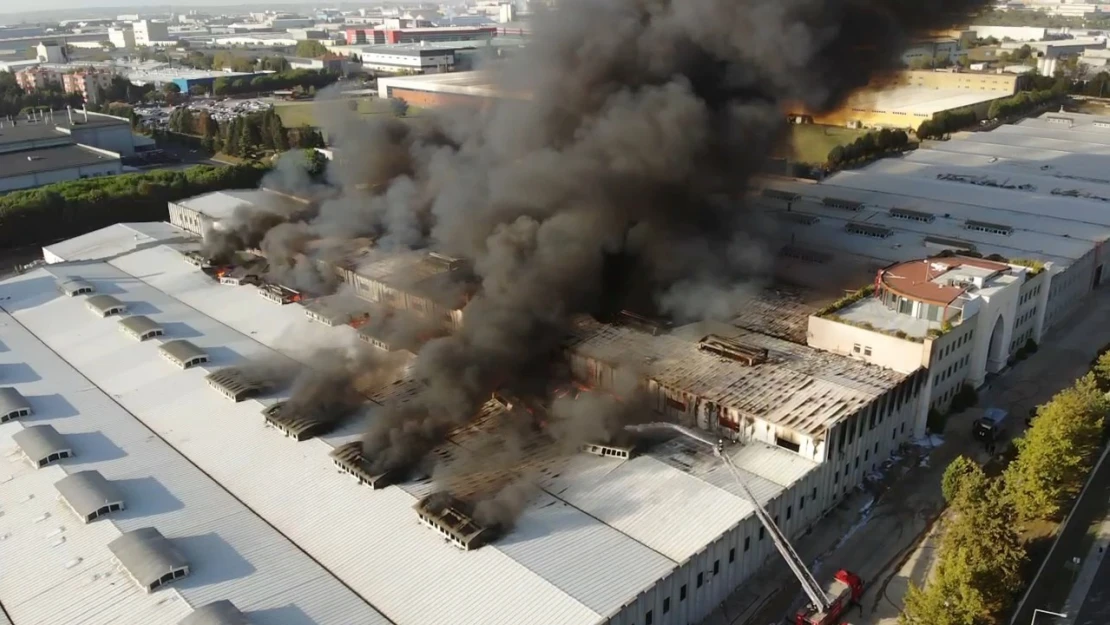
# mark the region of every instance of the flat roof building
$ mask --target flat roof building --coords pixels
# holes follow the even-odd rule
[[[882,159],[861,169],[838,172],[817,184],[770,178],[752,201],[781,223],[783,242],[793,250],[807,250],[809,259],[796,267],[799,278],[824,266],[855,267],[856,287],[872,284],[873,291],[853,304],[810,316],[807,341],[816,347],[904,371],[929,366],[931,406],[944,411],[965,383],[975,387],[1042,339],[1046,332],[1076,310],[1092,289],[1105,283],[1104,246],[1110,235],[1110,178],[1104,172],[1110,161],[1110,118],[1070,113],[1050,113],[986,132],[960,133],[948,141],[931,142],[901,157]]]
[[[531,439],[525,447],[528,466],[535,467],[535,493],[514,526],[501,534],[481,525],[487,543],[469,542],[466,553],[423,524],[415,506],[438,490],[432,482],[400,475],[384,480],[336,471],[336,461],[358,465],[332,452],[360,439],[361,427],[344,427],[295,445],[265,426],[258,399],[231,402],[211,390],[204,374],[151,365],[158,359],[156,347],[104,329],[112,322],[87,314],[78,298],[54,297],[44,302],[31,287],[47,272],[38,268],[0,283],[0,298],[19,322],[0,326],[0,338],[17,353],[38,353],[9,337],[17,329],[77,366],[81,375],[169,444],[397,625],[443,622],[490,623],[507,615],[538,625],[583,625],[609,621],[643,623],[667,613],[690,623],[703,619],[775,553],[742,489],[711,449],[681,440],[641,448],[634,454],[563,453]],[[630,327],[599,326],[583,319],[567,347],[581,371],[601,387],[618,377],[619,353],[661,357],[652,373],[666,380],[653,390],[656,410],[740,441],[725,448],[748,486],[789,537],[803,534],[913,434],[924,403],[920,374],[904,374],[731,327],[691,326],[655,335]],[[148,303],[161,325],[181,324],[197,331],[189,340],[206,352],[219,348],[228,365],[306,356],[282,338],[292,333],[309,345],[357,345],[357,328],[316,324],[297,306],[273,306],[256,295],[257,286],[224,288],[181,256],[196,243],[171,243],[124,251],[108,260],[50,264],[51,281],[76,274],[125,300]],[[500,435],[505,407],[491,399],[471,425],[452,433],[433,455],[448,466],[466,466]],[[509,469],[451,482],[462,509],[515,477]],[[413,391],[412,379],[366,381],[370,420],[382,405]],[[202,574],[208,553],[189,552],[188,534],[170,534],[162,523],[143,520],[139,527],[157,527],[181,549],[192,575]],[[65,339],[75,332],[98,337],[95,347]],[[439,592],[426,593],[428,568],[437,570]],[[194,584],[174,584],[161,592],[194,592]],[[755,392],[761,378],[780,388]],[[273,400],[288,401],[289,391],[274,390]],[[130,516],[137,499],[124,492]],[[374,558],[351,558],[350,553],[374,553]],[[428,518],[441,525],[443,509]],[[227,596],[236,606],[247,607],[238,596]],[[730,394],[730,383],[750,392]],[[0,601],[8,601],[0,578]],[[755,432],[770,423],[772,434]]]

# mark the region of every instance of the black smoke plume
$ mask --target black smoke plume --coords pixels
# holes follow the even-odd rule
[[[771,263],[774,234],[742,198],[786,135],[785,113],[796,104],[815,114],[837,109],[850,94],[900,66],[901,51],[916,37],[961,23],[987,3],[976,0],[563,0],[556,11],[537,20],[528,50],[488,73],[509,97],[473,109],[461,108],[407,124],[395,121],[365,126],[346,119],[327,129],[339,155],[333,179],[343,192],[324,203],[305,227],[316,237],[371,237],[384,247],[430,247],[471,261],[482,290],[466,305],[464,326],[453,335],[429,342],[419,353],[414,372],[424,386],[416,400],[388,408],[366,433],[363,452],[382,468],[396,468],[415,463],[456,425],[467,422],[496,387],[525,390],[544,386],[571,314],[605,312],[612,289],[633,283],[653,293],[660,306],[684,317],[727,316],[745,297],[743,285],[762,278]]]

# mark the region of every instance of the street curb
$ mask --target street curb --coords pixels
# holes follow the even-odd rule
[[[1091,471],[1082,489],[1062,524],[1058,528],[1054,541],[1032,580],[1031,580],[1015,610],[1014,615],[1010,620],[1010,625],[1016,625],[1018,617],[1021,615],[1030,594],[1037,583],[1047,564],[1051,559],[1062,537],[1067,531],[1073,518],[1073,513],[1086,494],[1088,489],[1110,452],[1110,443],[1104,447],[1103,452],[1098,461]]]

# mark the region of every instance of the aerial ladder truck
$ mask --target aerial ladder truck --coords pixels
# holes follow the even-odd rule
[[[779,552],[798,580],[810,603],[796,613],[792,625],[849,625],[842,618],[854,604],[859,602],[864,591],[864,583],[859,576],[845,569],[838,570],[828,587],[821,587],[788,540],[745,483],[730,457],[724,453],[724,442],[692,429],[671,423],[651,423],[626,426],[626,430],[636,433],[664,430],[669,430],[709,446],[715,455],[722,460],[753,507],[757,516]]]

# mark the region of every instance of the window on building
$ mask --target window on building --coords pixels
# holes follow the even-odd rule
[[[653,625],[653,612],[650,610],[646,611],[645,620],[646,625]]]
[[[878,453],[878,449],[879,445],[877,441],[874,445],[874,453]]]
[[[730,564],[734,562],[735,560],[735,548],[730,548],[729,553],[729,562]]]
[[[680,601],[684,601],[686,599],[687,593],[687,585],[683,584],[680,588]]]
[[[865,346],[864,349],[864,355],[867,356],[871,356],[872,354],[872,348],[869,346]]]
[[[836,471],[834,474],[834,484],[838,484],[839,482],[839,471]]]
[[[703,583],[703,573],[699,572],[697,575],[696,581],[696,585],[698,588],[702,587]]]
[[[859,456],[857,455],[854,462],[855,464],[855,468],[858,468],[859,464]],[[866,454],[866,451],[865,452]]]
[[[686,404],[683,402],[667,396],[666,401],[666,405],[671,409],[678,412],[686,412]]]
[[[805,498],[803,494],[800,498],[799,502],[799,506],[800,510],[804,510]]]
[[[744,542],[744,551],[746,552],[750,550],[750,537],[745,537]]]
[[[865,462],[868,458],[869,450],[864,450],[864,460]],[[859,462],[859,458],[857,455],[856,462],[856,466],[858,467]]]
[[[817,488],[815,487],[812,489],[812,493],[811,498],[815,500],[816,498],[817,492]]]
[[[719,560],[715,560],[713,568],[713,573],[714,575],[718,575],[720,570],[720,565]]]
[[[862,348],[860,344],[854,344],[853,347],[853,352],[857,354],[861,353],[862,352]]]
[[[665,614],[669,613],[670,605],[670,598],[668,597],[664,598],[663,605],[663,613]]]
[[[788,521],[791,519],[792,513],[792,506],[788,506],[786,514],[786,517]]]
[[[765,530],[762,526],[761,528],[760,526],[758,534],[758,538],[759,540],[763,540],[765,534]]]

